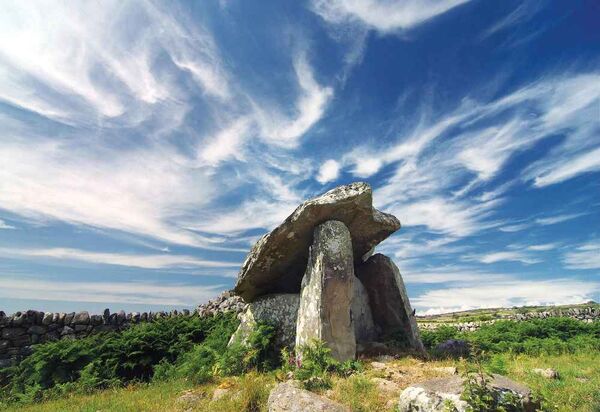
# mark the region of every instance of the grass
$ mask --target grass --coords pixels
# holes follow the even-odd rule
[[[64,399],[49,401],[19,408],[8,408],[6,412],[21,411],[49,412],[62,411],[66,412],[157,411],[243,411],[256,412],[265,410],[269,391],[277,382],[277,374],[252,372],[241,376],[217,379],[213,382],[196,386],[185,380],[133,385],[123,388],[106,390],[88,395],[67,395]],[[502,354],[494,355],[485,365],[495,371],[499,368],[510,378],[523,383],[542,395],[558,412],[598,412],[600,408],[600,352],[592,351],[572,354],[539,356]],[[331,398],[350,407],[354,411],[393,411],[395,402],[401,390],[415,382],[446,375],[434,367],[456,366],[463,371],[466,365],[460,361],[425,361],[409,357],[386,362],[386,371],[370,367],[371,359],[365,361],[365,371],[346,378],[334,376],[332,388],[321,392]],[[532,368],[554,368],[560,372],[560,380],[550,380],[531,373]],[[397,384],[397,391],[388,392],[379,390],[372,379],[377,377],[390,379]],[[194,403],[182,403],[175,400],[187,391],[196,395],[200,398]],[[228,394],[217,401],[212,401],[212,394],[217,387],[229,388]]]

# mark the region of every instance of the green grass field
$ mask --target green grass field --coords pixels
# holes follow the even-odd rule
[[[131,385],[124,388],[105,390],[90,394],[71,394],[61,399],[20,407],[9,407],[6,411],[54,412],[59,411],[71,412],[172,411],[264,411],[269,390],[277,381],[277,373],[250,373],[242,376],[218,379],[214,382],[200,385],[194,385],[182,379],[168,382]],[[535,391],[543,395],[547,402],[561,412],[596,412],[600,410],[600,352],[585,352],[568,355],[538,356],[501,354],[494,358],[494,365],[502,364],[508,377],[526,384]],[[351,407],[353,411],[394,411],[388,401],[397,399],[399,392],[386,393],[378,390],[370,378],[378,376],[378,371],[368,367],[365,371],[350,377],[335,379],[333,389],[327,395],[336,400]],[[401,389],[416,381],[443,375],[432,368],[443,366],[457,366],[461,371],[466,365],[460,361],[424,361],[408,357],[390,362],[389,367],[402,372],[402,378],[395,381]],[[555,368],[560,374],[560,379],[550,380],[531,373],[532,368]],[[212,394],[217,387],[229,388],[228,396],[212,402]],[[192,393],[200,397],[196,403],[177,402],[177,398],[186,393]]]

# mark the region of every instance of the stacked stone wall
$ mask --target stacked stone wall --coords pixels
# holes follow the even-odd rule
[[[421,330],[434,330],[441,326],[451,326],[456,328],[460,331],[474,331],[487,324],[492,324],[496,322],[504,320],[519,321],[523,321],[537,319],[543,319],[555,317],[567,317],[590,323],[596,321],[600,320],[600,305],[592,307],[556,309],[539,312],[531,312],[502,315],[495,319],[482,321],[460,322],[428,322],[426,317],[421,317],[417,319],[418,325]]]
[[[185,309],[180,311],[176,310],[168,312],[163,311],[155,312],[133,312],[127,313],[123,311],[112,313],[106,308],[102,314],[91,314],[87,311],[66,313],[43,312],[34,310],[23,311],[8,315],[0,310],[0,368],[8,366],[17,362],[32,353],[33,346],[37,344],[65,339],[78,339],[94,333],[105,332],[118,332],[126,329],[135,324],[154,321],[162,318],[182,316],[211,316],[219,313],[231,311],[238,313],[244,310],[246,306],[240,298],[224,291],[219,297],[200,306],[194,311]]]

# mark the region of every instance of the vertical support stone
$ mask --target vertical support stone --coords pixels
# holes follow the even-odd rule
[[[354,295],[354,275],[352,242],[348,228],[340,221],[331,220],[321,224],[314,230],[313,244],[310,248],[308,264],[302,281],[296,333],[296,348],[310,343],[312,339],[322,340],[331,350],[332,356],[337,360],[342,361],[355,358],[356,344],[353,324],[351,314],[351,308]]]
[[[362,264],[356,267],[357,276],[363,284],[368,293],[372,316],[375,323],[384,334],[400,331],[404,332],[407,342],[412,349],[424,353],[425,349],[420,338],[419,331],[399,269],[389,257],[381,254],[375,254]]]
[[[356,278],[354,280],[354,296],[351,308],[351,315],[354,326],[356,342],[359,343],[364,343],[376,340],[378,335],[372,316],[368,294],[360,279]]]

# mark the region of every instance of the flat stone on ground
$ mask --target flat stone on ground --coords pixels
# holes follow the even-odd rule
[[[322,396],[297,387],[295,384],[287,383],[281,383],[274,388],[271,392],[268,399],[268,412],[311,412],[315,411],[324,412],[350,412],[349,408]]]

